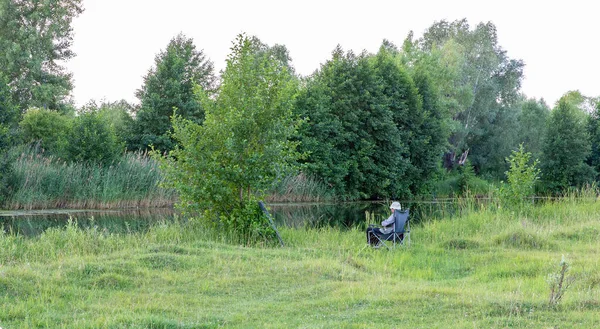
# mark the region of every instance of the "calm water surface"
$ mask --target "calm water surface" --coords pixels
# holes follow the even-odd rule
[[[331,204],[324,203],[304,204],[275,204],[269,205],[273,216],[277,224],[292,227],[322,227],[329,226],[343,228],[364,227],[367,213],[371,214],[376,222],[380,222],[389,217],[391,213],[389,209],[390,202],[351,202]],[[449,201],[430,201],[422,202],[406,201],[401,203],[403,209],[409,208],[410,212],[410,220],[414,223],[418,222],[424,219],[428,219],[453,216],[459,212],[455,202]]]
[[[96,228],[105,232],[122,234],[147,231],[151,226],[167,222],[186,221],[174,209],[144,209],[142,210],[113,210],[109,211],[91,210],[52,210],[30,211],[0,211],[0,227],[6,233],[27,236],[36,236],[50,228],[64,228],[70,221],[82,228]],[[365,226],[367,212],[373,214],[375,221],[379,222],[386,218],[390,215],[389,202],[350,202],[348,203],[315,203],[285,204],[269,204],[270,212],[277,226],[299,227],[336,227],[344,229]],[[403,208],[410,208],[410,220],[414,223],[424,219],[446,216],[451,216],[457,212],[455,204],[451,202],[402,202]]]
[[[64,228],[70,221],[82,228],[94,228],[110,233],[129,233],[146,231],[153,225],[166,222],[171,222],[178,218],[177,212],[172,209],[145,209],[141,210],[135,209],[106,211],[106,210],[61,210],[15,211],[0,211],[0,227],[5,233],[22,235],[27,236],[35,236],[40,234],[50,228]]]

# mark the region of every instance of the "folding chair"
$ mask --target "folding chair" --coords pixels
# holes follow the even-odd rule
[[[405,210],[395,210],[394,215],[395,221],[393,231],[387,234],[372,232],[371,233],[378,241],[378,243],[389,249],[391,248],[385,242],[392,242],[395,249],[396,244],[404,244],[405,239],[408,246],[410,243],[410,234],[409,213],[409,209]]]

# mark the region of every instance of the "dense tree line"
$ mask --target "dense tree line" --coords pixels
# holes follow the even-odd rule
[[[541,176],[538,193],[555,193],[596,181],[600,163],[600,101],[576,92],[567,92],[552,108],[543,100],[529,99],[519,91],[525,65],[521,60],[510,58],[498,43],[496,27],[490,22],[471,27],[466,20],[435,22],[418,40],[410,33],[400,47],[384,40],[377,53],[354,53],[337,46],[329,58],[312,75],[301,77],[294,70],[291,57],[284,45],[265,45],[256,37],[238,38],[226,70],[218,77],[211,61],[184,34],[176,35],[156,57],[137,93],[139,106],[122,101],[92,101],[77,109],[69,98],[73,87],[71,76],[59,63],[73,57],[71,20],[83,11],[81,0],[0,0],[0,149],[3,165],[10,162],[10,150],[26,144],[64,161],[112,163],[126,152],[156,150],[163,154],[175,150],[173,159],[197,160],[207,175],[212,170],[221,170],[218,175],[196,180],[212,186],[232,184],[229,188],[214,195],[228,196],[253,189],[261,190],[282,176],[303,173],[319,180],[341,199],[407,198],[435,193],[436,182],[469,171],[490,181],[502,181],[509,166],[507,159],[520,144],[540,162]],[[208,152],[198,159],[184,152],[190,137],[181,132],[193,134],[198,152]],[[4,165],[0,175],[6,176],[9,165]],[[278,155],[286,161],[274,161]],[[286,112],[287,120],[278,116]]]

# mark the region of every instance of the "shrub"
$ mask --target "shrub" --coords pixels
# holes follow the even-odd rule
[[[44,109],[30,108],[24,115],[19,125],[21,129],[23,139],[25,143],[32,144],[39,143],[44,150],[50,154],[60,155],[67,143],[67,136],[70,130],[71,118],[54,111]]]
[[[563,297],[565,292],[568,288],[574,281],[574,277],[567,275],[567,274],[570,269],[570,264],[568,263],[563,255],[560,263],[559,272],[549,274],[547,281],[549,285],[550,291],[549,304],[552,306],[556,305]]]
[[[66,156],[70,161],[81,162],[96,162],[104,164],[108,164],[118,159],[124,148],[124,143],[119,143],[115,132],[113,128],[95,112],[90,112],[82,114],[75,119],[70,133],[67,138]]]
[[[508,184],[504,184],[500,190],[500,197],[503,204],[508,207],[513,207],[522,208],[526,203],[527,198],[534,194],[534,187],[539,178],[540,171],[537,167],[538,161],[536,160],[531,164],[531,153],[525,151],[522,143],[517,151],[513,151],[509,158],[505,159],[510,163],[510,169],[506,173]]]

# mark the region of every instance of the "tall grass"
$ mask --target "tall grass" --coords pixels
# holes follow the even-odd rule
[[[455,173],[447,173],[434,182],[433,195],[438,198],[449,197],[453,197],[464,194],[464,191],[461,191],[460,186],[460,175]],[[469,193],[472,195],[482,195],[482,196],[491,194],[496,188],[493,183],[491,183],[477,176],[473,176],[469,178],[468,185]]]
[[[324,183],[315,178],[300,172],[301,173],[286,176],[280,181],[276,183],[270,191],[269,191],[265,201],[270,202],[309,202],[330,201],[334,199],[334,197]]]
[[[174,191],[159,187],[162,179],[157,163],[143,153],[127,153],[119,161],[107,166],[89,163],[69,163],[50,156],[45,156],[31,152],[24,152],[12,164],[12,169],[7,180],[9,184],[9,195],[3,206],[8,209],[76,208],[82,209],[87,208],[98,209],[140,207],[163,207],[172,205],[175,199]]]

